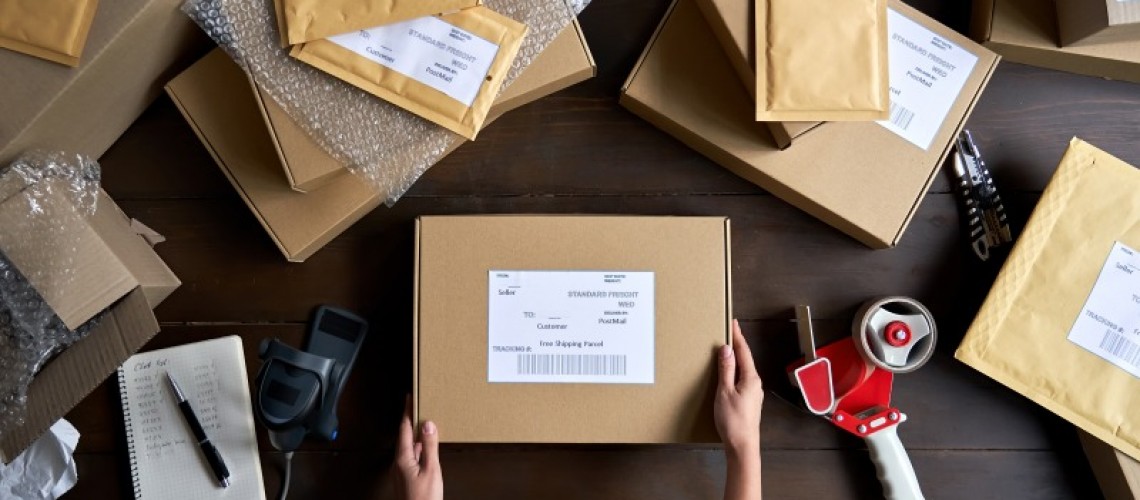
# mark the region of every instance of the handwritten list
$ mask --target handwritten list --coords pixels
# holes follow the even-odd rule
[[[137,355],[127,360],[119,369],[120,388],[130,447],[136,498],[191,499],[197,500],[215,498],[265,499],[243,352],[240,337],[232,336]],[[206,434],[218,448],[231,473],[231,487],[219,487],[177,405],[177,400],[167,380],[167,372],[177,380]]]

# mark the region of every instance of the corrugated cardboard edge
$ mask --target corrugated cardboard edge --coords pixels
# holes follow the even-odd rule
[[[1129,456],[1140,459],[1140,446],[1124,441],[1083,416],[1055,402],[1050,396],[1006,375],[1002,366],[986,356],[993,339],[1000,332],[1008,314],[1030,274],[1023,269],[1034,264],[1048,244],[1049,238],[1061,217],[1076,186],[1082,179],[1089,168],[1066,168],[1058,170],[1044,191],[1024,230],[1011,251],[1010,258],[1002,268],[990,292],[954,356],[959,360],[998,382],[1012,389],[1103,441],[1111,443]],[[1078,157],[1082,165],[1095,165],[1095,158],[1091,156],[1097,149],[1074,136],[1061,162],[1063,166],[1071,156]],[[989,320],[984,324],[979,322],[982,317]]]
[[[0,438],[0,462],[8,463],[46,431],[56,421],[93,391],[100,383],[114,372],[118,365],[155,335],[160,329],[141,290],[136,289],[115,305],[99,326],[86,337],[78,341],[53,360],[33,379],[28,392],[27,415],[24,426],[6,431]],[[114,328],[119,335],[109,335],[108,328]],[[122,332],[133,334],[131,338],[123,338]]]
[[[419,359],[420,325],[420,293],[421,253],[422,217],[416,217],[415,222],[413,277],[413,329],[412,352],[412,389],[411,393],[412,403],[412,421],[414,425],[420,423],[419,389],[420,385],[419,368],[421,364]]]
[[[1125,455],[1104,442],[1083,431],[1078,431],[1081,443],[1087,458],[1103,494],[1106,500],[1140,500],[1140,462]]]
[[[734,319],[733,311],[732,307],[733,303],[732,296],[732,248],[731,235],[731,221],[727,216],[724,220],[725,262],[726,290],[725,289],[726,318],[725,345],[732,345],[732,323]]]

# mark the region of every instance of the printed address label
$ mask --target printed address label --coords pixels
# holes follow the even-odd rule
[[[488,275],[488,382],[608,383],[650,384],[654,382],[654,273],[638,271],[567,271],[489,270]]]
[[[1067,338],[1076,344],[1135,376],[1140,377],[1140,256],[1137,251],[1117,241],[1110,252],[1086,301]]]
[[[890,114],[889,119],[877,123],[924,150],[928,150],[976,64],[978,57],[943,37],[892,9],[888,9],[888,41]]]
[[[431,87],[466,105],[471,106],[486,78],[499,49],[496,44],[433,16],[428,16],[374,28],[328,37],[329,41],[383,66]]]

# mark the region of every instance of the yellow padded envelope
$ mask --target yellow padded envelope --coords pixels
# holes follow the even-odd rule
[[[293,45],[353,31],[370,28],[425,16],[442,14],[479,5],[482,0],[274,0],[278,25],[284,45]]]
[[[887,119],[889,105],[886,0],[756,0],[755,19],[756,121],[862,121]]]
[[[1140,170],[1078,139],[1074,138],[987,298],[956,353],[958,359],[1043,406],[1128,455],[1140,459],[1140,379],[1125,368],[1140,373],[1140,268],[1116,268],[1116,258],[1128,252],[1113,248],[1118,245],[1140,250]],[[1082,346],[1069,339],[1071,330],[1077,329],[1081,320],[1081,331],[1096,335],[1094,343]],[[1097,283],[1106,262],[1117,286],[1108,289],[1108,277]],[[1140,263],[1140,252],[1133,262]]]
[[[97,6],[97,0],[0,0],[0,47],[5,48],[73,67],[78,65]]]

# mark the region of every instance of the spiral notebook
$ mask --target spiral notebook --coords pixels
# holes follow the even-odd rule
[[[128,359],[117,371],[129,450],[131,472],[135,498],[141,500],[161,498],[167,500],[243,499],[264,500],[265,496],[241,338],[236,335],[138,354]],[[165,375],[169,372],[177,380],[212,443],[217,447],[230,472],[230,486],[226,489],[219,486],[178,407]]]

